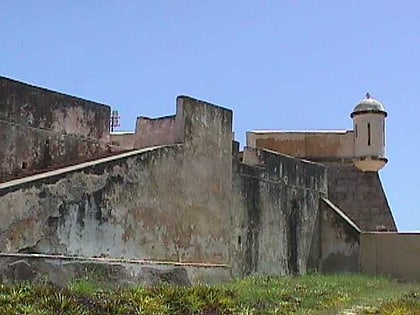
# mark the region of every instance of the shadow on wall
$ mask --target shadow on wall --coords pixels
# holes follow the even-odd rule
[[[321,250],[320,271],[324,273],[356,273],[360,271],[359,263],[360,255],[360,237],[361,231],[357,225],[353,222],[335,205],[329,200],[325,198],[321,198],[320,203],[320,212],[321,222],[320,226],[321,238]]]

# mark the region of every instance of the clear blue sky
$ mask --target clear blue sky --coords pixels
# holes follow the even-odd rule
[[[122,130],[133,130],[136,115],[159,116],[175,113],[175,96],[185,94],[234,109],[234,128],[238,139],[244,144],[245,131],[255,129],[351,129],[350,112],[367,91],[383,102],[389,114],[387,121],[387,151],[389,162],[380,175],[400,230],[420,230],[420,208],[417,203],[419,188],[420,109],[420,1],[247,1],[243,0],[137,1],[76,1],[0,0],[0,74],[48,88],[109,104],[120,111],[122,118]]]

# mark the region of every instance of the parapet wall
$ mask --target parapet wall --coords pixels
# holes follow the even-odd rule
[[[109,134],[110,110],[109,106],[56,92],[9,79],[4,77],[0,77],[0,120],[19,125],[48,130],[63,134],[69,134],[73,135],[105,142],[109,142]]]
[[[312,160],[337,159],[351,159],[354,155],[354,146],[353,131],[341,131],[309,132],[252,131],[247,133],[247,145],[251,147],[262,148],[293,156]]]
[[[29,85],[2,77],[0,77],[0,182],[13,178],[22,176],[47,169],[79,162],[103,155],[109,142],[109,122],[110,108],[107,106]]]
[[[111,141],[111,146],[112,150],[117,151],[127,150],[132,149],[134,148],[134,144],[135,134],[132,132],[113,132],[115,133],[111,133],[110,137]]]
[[[180,131],[177,125],[177,120],[175,115],[171,116],[163,117],[153,119],[145,117],[137,117],[136,127],[133,144],[134,148],[141,148],[153,146],[158,145],[162,145],[173,144],[182,142]]]

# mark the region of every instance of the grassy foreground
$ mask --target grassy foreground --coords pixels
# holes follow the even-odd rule
[[[372,314],[391,315],[420,314],[420,284],[403,284],[384,278],[378,278],[355,275],[338,276],[307,275],[309,276],[275,278],[263,277],[251,277],[226,284],[214,286],[175,287],[165,286],[150,288],[134,288],[109,291],[100,289],[94,282],[87,280],[74,281],[67,289],[59,289],[48,286],[34,286],[27,284],[12,286],[0,285],[0,314],[110,314],[114,315],[125,314],[253,314]]]

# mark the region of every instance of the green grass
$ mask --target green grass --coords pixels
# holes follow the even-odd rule
[[[367,277],[358,275],[338,276],[306,275],[308,276],[275,278],[269,277],[251,277],[222,285],[185,287],[165,286],[150,288],[139,287],[114,290],[103,290],[93,281],[87,279],[72,281],[65,290],[49,286],[35,286],[28,284],[21,284],[13,286],[0,285],[0,314],[111,314],[115,315],[124,314],[232,314],[368,314],[395,315],[420,314],[420,284],[404,284],[384,278]]]

